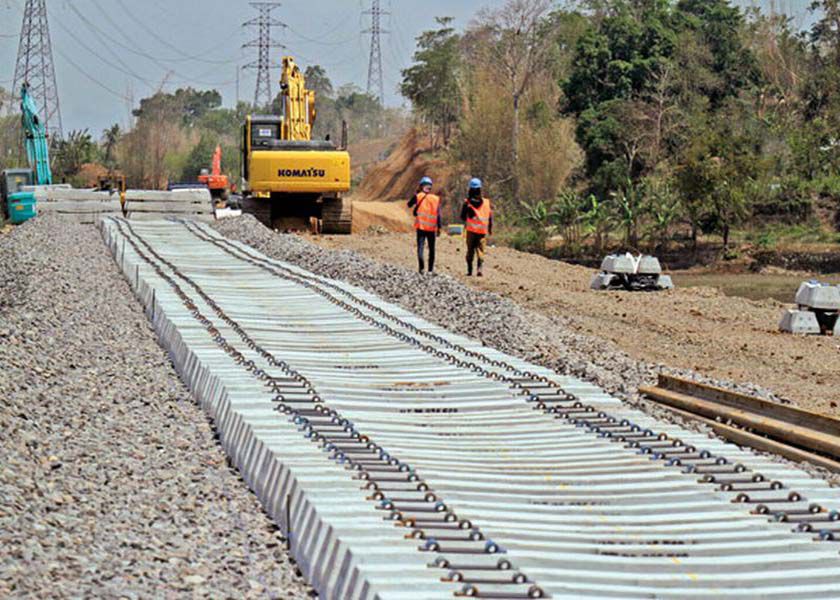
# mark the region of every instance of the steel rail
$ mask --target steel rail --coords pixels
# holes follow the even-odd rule
[[[590,403],[574,392],[587,386],[562,378],[434,327],[361,291],[265,258],[202,227],[169,223],[133,227],[117,220],[106,220],[102,231],[136,291],[152,312],[165,343],[178,349],[178,357],[210,339],[228,355],[211,359],[214,372],[234,360],[246,374],[203,375],[191,385],[201,391],[212,378],[215,397],[224,389],[254,389],[254,381],[277,392],[273,400],[305,437],[326,451],[333,467],[349,472],[375,508],[356,516],[367,523],[395,521],[425,552],[462,594],[489,597],[516,597],[550,593],[553,597],[706,597],[713,592],[732,597],[807,597],[838,592],[839,561],[833,545],[813,542],[815,528],[830,529],[838,516],[774,479],[698,446],[704,437],[686,431],[682,441],[629,420],[612,417],[598,407],[610,404],[603,394],[589,394]],[[283,498],[267,482],[266,454],[255,441],[242,442],[250,400],[238,412],[229,407],[217,420],[246,478],[268,506],[284,506]],[[381,587],[383,597],[444,597],[437,591],[406,590],[402,576],[391,580],[377,572],[366,580]],[[299,550],[305,572],[322,585],[325,596],[351,589],[319,572],[309,558],[318,546],[310,544]],[[250,426],[250,435],[278,436],[276,417],[259,412],[259,427]],[[187,380],[202,360],[178,358]],[[271,456],[275,464],[301,452],[299,444]],[[782,469],[792,480],[817,489],[801,471]],[[745,463],[758,464],[737,448],[722,446]],[[244,299],[236,294],[239,283],[257,296]],[[406,382],[436,382],[416,390]],[[348,543],[338,536],[330,542],[346,549]],[[285,386],[271,387],[279,371]],[[237,424],[230,435],[225,428],[232,418]],[[285,530],[295,520],[279,518]],[[768,522],[761,512],[783,522]],[[503,583],[510,570],[518,575]],[[496,553],[508,550],[501,563]],[[330,334],[337,324],[342,335]]]
[[[840,420],[805,410],[739,394],[731,391],[678,378],[660,375],[658,387],[642,387],[639,393],[689,418],[706,423],[728,439],[763,450],[772,451],[796,461],[807,461],[835,472],[840,472],[840,463],[835,459],[840,458]]]

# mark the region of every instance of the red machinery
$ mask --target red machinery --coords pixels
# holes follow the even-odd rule
[[[212,169],[209,173],[204,169],[198,178],[199,182],[207,186],[211,193],[211,195],[216,202],[227,202],[230,194],[230,184],[227,175],[222,174],[221,169],[222,149],[220,145],[216,148],[213,156]]]

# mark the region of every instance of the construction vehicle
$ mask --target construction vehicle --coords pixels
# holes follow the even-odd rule
[[[312,128],[316,120],[315,93],[305,87],[305,78],[292,57],[282,58],[281,98],[282,102],[282,115],[252,115],[247,117],[242,133],[242,147],[243,211],[252,214],[269,227],[294,230],[302,222],[304,228],[314,228],[323,233],[350,234],[352,225],[352,205],[350,200],[341,196],[351,188],[350,156],[346,149],[346,132],[340,148],[328,140],[320,141],[312,139]]]
[[[212,197],[216,208],[224,208],[230,196],[230,184],[227,175],[222,174],[221,169],[222,149],[219,144],[215,150],[212,161],[212,170],[210,171],[203,169],[198,178],[199,182],[207,186],[210,191]]]
[[[7,170],[2,173],[2,198],[6,213],[12,223],[21,223],[36,216],[34,191],[21,191],[24,186],[52,186],[52,174],[50,166],[48,136],[38,114],[36,105],[29,92],[29,85],[24,83],[21,90],[22,129],[26,154],[30,169]]]
[[[100,176],[97,183],[96,191],[105,192],[118,195],[121,207],[125,205],[125,199],[127,188],[125,175],[119,172],[110,171],[108,175]]]

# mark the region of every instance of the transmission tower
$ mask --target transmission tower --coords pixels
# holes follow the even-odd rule
[[[246,65],[242,69],[257,70],[257,76],[254,100],[255,107],[263,107],[270,106],[273,100],[270,69],[272,65],[270,54],[271,48],[286,48],[282,44],[273,40],[271,33],[273,27],[287,27],[284,23],[274,18],[271,13],[280,7],[280,2],[250,2],[251,6],[258,10],[259,16],[243,24],[244,27],[258,27],[258,39],[245,44],[242,48],[258,48],[258,60]]]
[[[35,101],[47,133],[55,137],[62,137],[62,124],[47,15],[46,0],[27,0],[25,7],[21,31],[12,92],[15,99],[18,101],[22,84],[28,83],[30,93]]]
[[[381,0],[372,0],[370,9],[363,13],[371,16],[371,25],[369,29],[363,31],[362,33],[371,35],[369,66],[368,72],[367,93],[377,98],[380,103],[384,105],[384,76],[382,62],[381,35],[390,33],[382,28],[382,17],[391,14],[381,9]]]

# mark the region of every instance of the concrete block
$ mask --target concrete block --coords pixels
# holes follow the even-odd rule
[[[149,202],[160,203],[179,202],[205,204],[212,205],[212,199],[209,190],[205,189],[190,189],[186,190],[169,191],[151,190],[127,190],[126,195],[126,202]]]
[[[107,192],[99,192],[90,190],[72,189],[51,188],[45,191],[44,195],[46,202],[108,202],[112,200],[111,194]]]
[[[657,282],[657,287],[661,290],[669,290],[676,288],[670,275],[659,275]]]
[[[781,332],[803,335],[819,335],[821,331],[816,314],[812,312],[792,309],[788,309],[783,314],[779,327]]]
[[[638,260],[628,253],[623,255],[609,255],[602,261],[601,270],[606,273],[627,274],[636,274],[638,267]]]
[[[662,271],[661,263],[658,258],[651,256],[641,256],[638,262],[638,266],[637,273],[641,275],[661,275]]]
[[[840,337],[840,318],[839,318],[835,321],[835,325],[833,329],[833,335],[836,337]]]
[[[615,275],[607,273],[597,273],[593,278],[591,282],[590,288],[593,290],[608,290],[616,277]]]
[[[227,208],[221,208],[215,210],[215,215],[216,219],[233,218],[239,217],[243,214],[242,210]]]
[[[796,304],[802,307],[806,307],[821,310],[840,310],[840,287],[824,285],[814,281],[801,283],[796,295]]]

